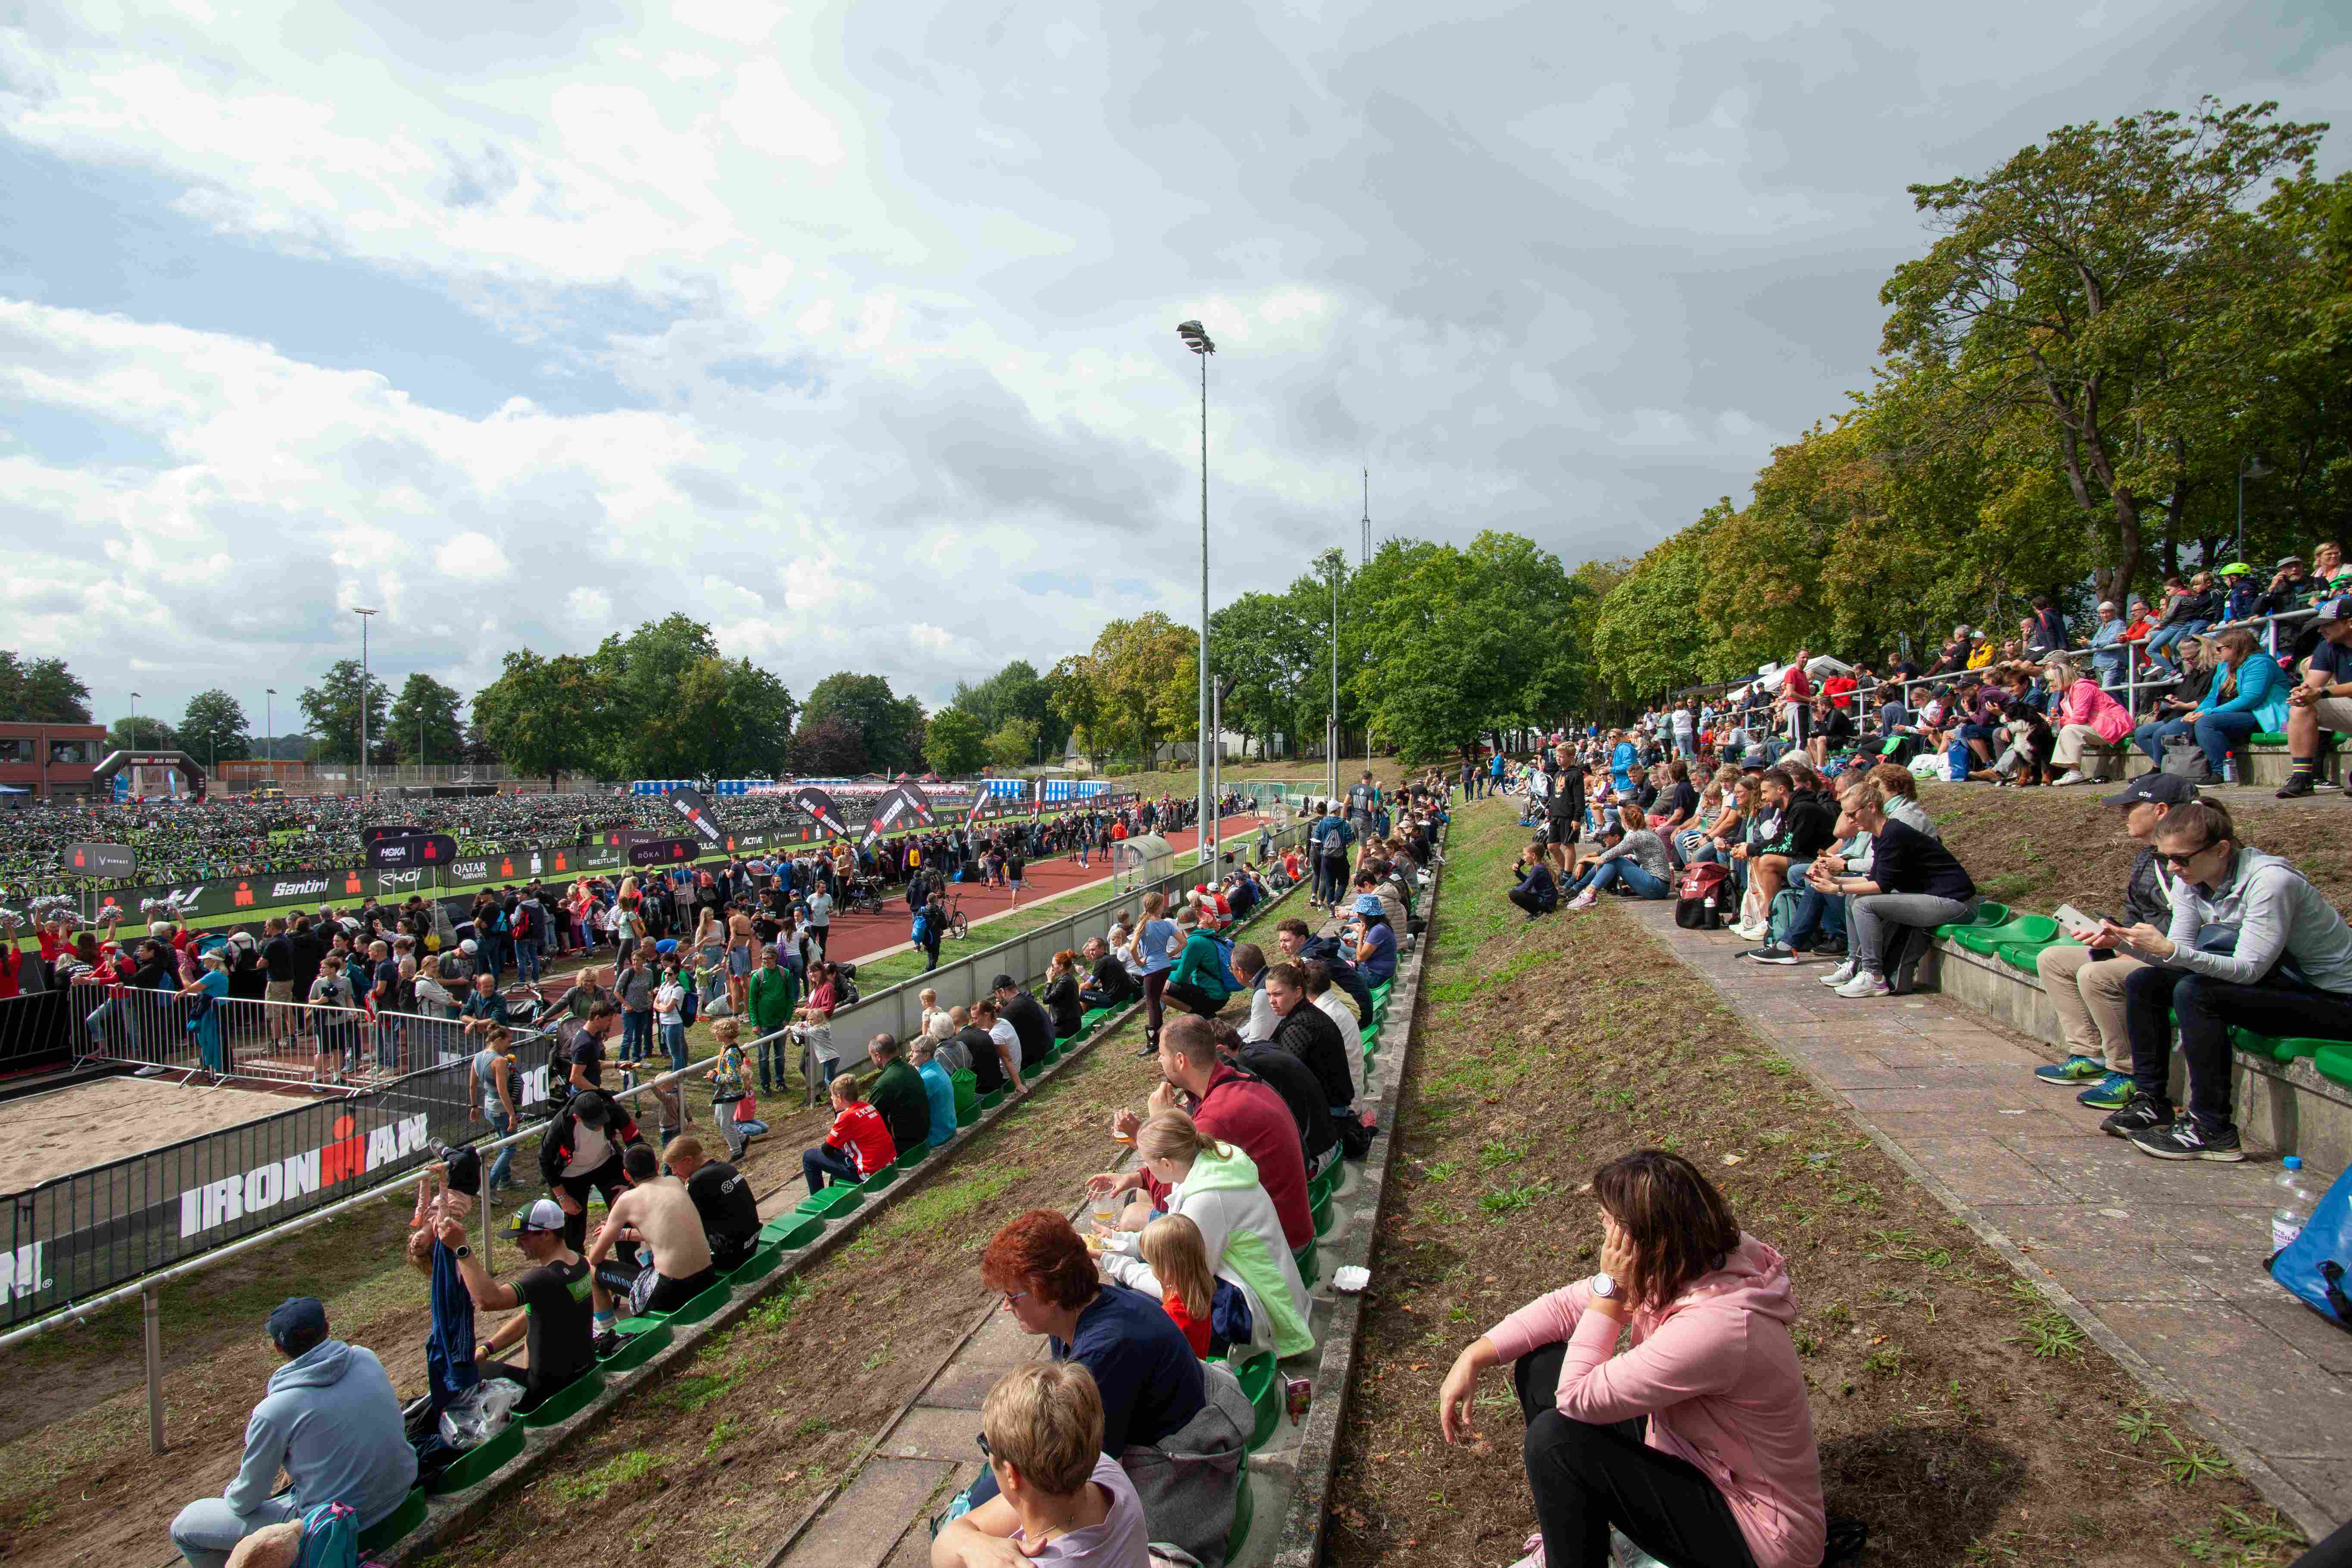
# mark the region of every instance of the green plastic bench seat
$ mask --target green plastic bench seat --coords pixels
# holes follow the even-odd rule
[[[869,1195],[880,1193],[895,1183],[901,1173],[894,1163],[881,1168],[866,1177],[857,1184],[857,1190]]]
[[[1003,1088],[980,1095],[977,1104],[980,1110],[983,1111],[994,1109],[1003,1100],[1006,1091]]]
[[[2046,945],[2059,935],[2056,920],[2046,915],[2017,914],[1998,926],[1968,925],[1958,929],[1951,939],[1968,951],[1990,956],[1997,946],[2004,942],[2025,942]]]
[[[557,1425],[577,1413],[603,1391],[603,1379],[599,1373],[591,1368],[520,1419],[524,1426],[535,1429]]]
[[[817,1216],[828,1220],[844,1217],[862,1204],[863,1194],[857,1185],[835,1184],[803,1200],[797,1205],[794,1212],[804,1216]]]
[[[2352,1045],[2337,1042],[2321,1044],[2313,1054],[2314,1068],[2321,1076],[2339,1084],[2352,1085]]]
[[[1245,1447],[1252,1453],[1263,1447],[1275,1431],[1284,1410],[1285,1392],[1276,1359],[1270,1354],[1261,1354],[1253,1360],[1231,1368],[1250,1401],[1256,1418],[1253,1433]]]
[[[2011,915],[2007,906],[1994,900],[1982,900],[1969,921],[1947,924],[1937,928],[1937,934],[1948,940],[1954,939],[1958,931],[1974,927],[1997,926],[2006,921]]]
[[[1058,1042],[1042,1058],[1040,1065],[1050,1065],[1058,1061],[1066,1055],[1066,1047],[1062,1043]]]
[[[767,1222],[760,1233],[761,1245],[776,1247],[788,1250],[806,1246],[823,1234],[826,1223],[822,1218],[802,1215],[795,1212],[789,1212]]]
[[[486,1441],[467,1451],[430,1483],[430,1490],[437,1495],[464,1490],[489,1478],[521,1451],[525,1438],[525,1428],[519,1423],[511,1421]]]
[[[977,1101],[968,1106],[960,1107],[957,1113],[957,1124],[959,1128],[966,1128],[976,1124],[982,1111]]]
[[[2289,742],[2284,732],[2257,732],[2250,735],[2248,743],[2254,745],[2270,746],[2286,746]],[[2322,750],[2335,751],[2342,738],[2334,731],[2323,731]]]
[[[1992,956],[2004,964],[2029,974],[2037,973],[2038,954],[2049,947],[2080,946],[2079,942],[2071,937],[2061,936],[2047,942],[2025,941],[2004,941],[1995,944]]]
[[[394,1510],[360,1534],[358,1547],[362,1556],[387,1547],[403,1539],[423,1523],[426,1515],[428,1492],[421,1486],[413,1489]]]
[[[599,1369],[604,1374],[612,1375],[635,1369],[668,1346],[674,1339],[674,1331],[667,1321],[660,1321],[646,1331],[630,1336],[621,1348],[599,1363]]]
[[[2322,1048],[2345,1042],[2308,1037],[2279,1037],[2262,1036],[2242,1028],[2232,1028],[2232,1037],[2237,1048],[2260,1057],[2282,1062],[2290,1062],[2298,1058],[2315,1057]]]
[[[1310,1213],[1316,1236],[1319,1237],[1327,1236],[1333,1227],[1335,1221],[1330,1195],[1327,1191],[1323,1195],[1313,1200],[1310,1206]]]
[[[773,1271],[780,1264],[784,1248],[773,1246],[765,1246],[757,1250],[743,1263],[720,1278],[730,1289],[756,1282]]]
[[[1091,1032],[1097,1025],[1119,1010],[1114,1006],[1097,1008],[1086,1011],[1082,1016],[1080,1026],[1081,1033]]]
[[[901,1172],[910,1171],[928,1158],[932,1152],[932,1146],[926,1141],[916,1144],[899,1154],[895,1163],[895,1168]]]
[[[1315,1241],[1311,1238],[1303,1248],[1293,1255],[1303,1283],[1310,1290],[1319,1279],[1319,1258]]]

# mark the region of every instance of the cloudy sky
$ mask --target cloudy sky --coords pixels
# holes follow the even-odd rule
[[[437,0],[84,2],[12,8],[0,34],[0,647],[68,656],[108,719],[226,685],[260,722],[265,684],[289,695],[359,643],[352,605],[375,605],[374,667],[393,679],[421,668],[470,692],[513,647],[585,651],[608,632],[682,609],[802,691],[834,668],[876,669],[930,701],[1017,655],[1046,667],[1116,615],[1198,612],[1198,381],[1171,326],[1196,316],[1210,328],[1213,592],[1286,584],[1320,547],[1357,538],[1360,468],[1370,466],[1375,530],[1465,541],[1484,526],[1520,530],[1570,561],[1637,552],[1685,522],[1865,378],[1878,336],[1877,284],[1922,242],[1904,185],[1981,169],[2057,124],[2196,100],[2275,98],[2300,119],[2352,104],[2352,14],[2332,0],[2208,3],[1503,5],[1280,4],[814,3]]]

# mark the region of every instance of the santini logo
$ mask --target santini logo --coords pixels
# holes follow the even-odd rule
[[[313,895],[327,891],[331,882],[325,876],[278,880],[272,884],[271,894],[273,900]]]

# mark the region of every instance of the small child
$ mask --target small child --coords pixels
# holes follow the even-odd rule
[[[739,1025],[733,1018],[720,1018],[711,1025],[712,1037],[719,1050],[717,1062],[708,1075],[713,1084],[713,1112],[729,1149],[730,1161],[740,1161],[750,1140],[770,1131],[766,1123],[757,1119],[757,1103],[746,1074],[746,1059],[739,1040]]]
[[[1206,1254],[1204,1238],[1194,1220],[1181,1215],[1170,1215],[1147,1224],[1137,1241],[1141,1261],[1108,1252],[1101,1260],[1105,1269],[1117,1282],[1147,1291],[1158,1289],[1168,1315],[1182,1330],[1197,1358],[1212,1354],[1211,1314],[1216,1281]]]
[[[824,1190],[828,1176],[836,1181],[858,1182],[895,1162],[898,1152],[883,1117],[864,1098],[853,1076],[845,1074],[832,1079],[829,1089],[835,1118],[825,1144],[803,1153],[803,1174],[812,1196]]]
[[[920,1019],[923,1032],[929,1033],[935,1016],[945,1016],[938,1005],[939,1001],[938,994],[935,988],[927,987],[919,992],[919,1002],[920,1005]]]

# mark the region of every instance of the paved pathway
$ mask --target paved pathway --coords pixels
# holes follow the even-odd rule
[[[1938,994],[1846,1001],[1815,984],[1820,966],[1770,967],[1738,958],[1750,944],[1724,932],[1685,931],[1673,924],[1671,902],[1622,904],[1723,996],[1738,1015],[1843,1103],[1884,1147],[2024,1272],[2059,1289],[2061,1306],[2163,1397],[2188,1400],[2252,1482],[2316,1540],[2352,1514],[2352,1340],[2271,1281],[2264,1269],[2275,1163],[2258,1154],[2242,1164],[2157,1162],[2098,1131],[2100,1116],[2032,1078],[2030,1068],[2059,1057]]]

